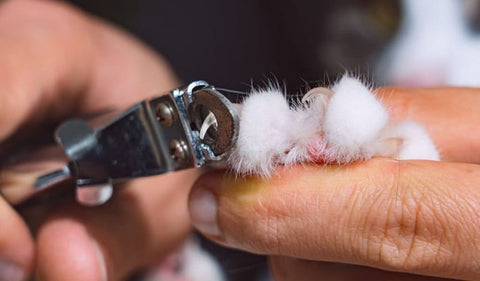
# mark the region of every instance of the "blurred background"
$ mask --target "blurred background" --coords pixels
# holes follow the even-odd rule
[[[74,4],[92,13],[124,27],[166,57],[182,80],[186,82],[199,79],[204,79],[215,85],[237,89],[248,89],[251,84],[274,78],[287,83],[288,88],[294,91],[307,83],[323,82],[327,76],[333,79],[339,73],[343,73],[346,69],[364,72],[368,72],[375,55],[383,45],[393,34],[399,20],[399,6],[397,1],[386,0],[354,1],[340,0],[336,1],[252,0],[209,0],[197,1],[189,0],[167,1],[150,0],[122,1],[106,0],[102,1],[86,0],[73,0]]]
[[[243,90],[249,90],[252,84],[259,85],[270,79],[276,80],[292,94],[304,92],[306,87],[333,83],[339,75],[347,71],[377,85],[427,86],[446,85],[478,86],[480,74],[480,40],[477,35],[480,25],[478,0],[339,0],[333,1],[309,0],[184,0],[170,1],[148,0],[125,1],[111,0],[71,0],[73,4],[95,15],[121,26],[145,42],[166,58],[183,82],[202,79],[221,87]],[[265,258],[222,248],[201,239],[201,244],[218,259],[229,280],[267,280]]]

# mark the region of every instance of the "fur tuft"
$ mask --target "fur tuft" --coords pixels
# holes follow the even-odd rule
[[[282,155],[292,147],[292,139],[293,135],[292,130],[295,118],[281,90],[277,88],[271,88],[266,90],[254,91],[244,102],[241,110],[240,129],[237,144],[229,160],[230,165],[238,172],[245,174],[257,173],[269,176],[273,168],[280,163]]]
[[[420,160],[432,160],[439,161],[440,157],[438,152],[434,144],[430,138],[426,130],[420,125],[411,121],[404,121],[397,126],[393,132],[395,138],[403,140],[399,148],[398,159],[401,160],[413,159]]]
[[[365,148],[373,143],[378,136],[380,132],[386,125],[389,117],[387,111],[375,97],[370,90],[366,87],[357,79],[345,76],[331,89],[335,92],[329,103],[323,124],[323,129],[326,140],[338,154],[337,158],[342,162],[350,162],[357,159],[369,158],[373,156],[365,153],[371,150]]]

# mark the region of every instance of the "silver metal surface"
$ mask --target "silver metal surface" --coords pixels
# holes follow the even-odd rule
[[[193,120],[197,129],[195,132],[199,132],[204,123],[205,119],[212,113],[217,123],[216,130],[213,131],[211,135],[207,134],[202,138],[198,135],[200,141],[200,145],[208,145],[213,152],[209,159],[215,159],[222,158],[231,148],[236,142],[238,135],[238,112],[231,102],[223,95],[214,89],[210,88],[205,88],[195,92],[195,99],[190,109],[190,119]]]
[[[89,120],[76,119],[65,122],[56,130],[55,139],[67,157],[68,164],[63,168],[36,175],[30,188],[23,185],[22,193],[12,192],[12,200],[6,195],[7,200],[14,204],[20,203],[42,191],[47,190],[68,179],[75,185],[77,202],[91,206],[103,204],[111,197],[116,182],[135,178],[161,174],[184,169],[201,167],[210,163],[222,161],[236,141],[238,134],[238,114],[233,104],[220,92],[204,81],[195,81],[183,88],[176,89],[167,94],[142,101],[123,111],[106,113]]]

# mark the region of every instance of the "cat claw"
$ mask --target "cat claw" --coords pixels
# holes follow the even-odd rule
[[[200,129],[199,136],[201,140],[204,140],[208,130],[213,126],[216,129],[218,127],[218,123],[216,118],[214,114],[211,112],[210,112],[205,119],[202,124]]]
[[[309,91],[302,97],[301,102],[304,104],[310,103],[314,100],[318,99],[319,98],[323,98],[326,104],[326,100],[334,94],[334,92],[330,89],[323,87],[319,87],[312,89]]]

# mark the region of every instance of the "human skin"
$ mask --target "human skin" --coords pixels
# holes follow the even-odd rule
[[[0,141],[4,141],[20,128],[28,127],[35,136],[35,131],[68,118],[109,108],[124,107],[151,95],[157,95],[178,86],[179,82],[163,59],[138,41],[124,32],[61,2],[45,1],[12,0],[0,2]],[[21,216],[0,196],[0,280],[16,281],[28,279],[34,275],[35,280],[122,280],[134,271],[140,268],[160,261],[179,246],[190,231],[187,205],[188,191],[194,180],[195,171],[184,171],[175,175],[155,177],[130,182],[115,194],[111,201],[98,208],[83,207],[67,200],[52,208],[34,210],[35,219],[27,215]],[[34,223],[27,226],[26,220]]]
[[[480,280],[480,168],[476,163],[480,163],[480,134],[477,129],[480,119],[477,108],[480,103],[480,90],[467,88],[399,89],[390,88],[377,91],[383,102],[391,110],[393,120],[411,119],[425,125],[441,153],[442,161],[400,161],[384,158],[378,158],[343,166],[310,164],[285,168],[279,167],[275,176],[266,180],[253,176],[239,177],[217,170],[204,175],[195,183],[190,196],[190,211],[194,225],[211,239],[223,245],[270,256],[270,265],[277,280],[436,280],[440,278]]]
[[[295,167],[266,182],[251,178],[234,180],[217,173],[211,174],[198,182],[192,195],[206,189],[213,191],[219,207],[215,219],[222,234],[211,238],[229,246],[271,255],[272,270],[279,280],[317,280],[322,275],[327,280],[353,280],[373,274],[383,279],[420,280],[424,278],[405,274],[393,276],[392,271],[477,280],[479,268],[474,264],[478,257],[478,205],[476,165],[479,161],[476,105],[479,101],[477,89],[438,89],[434,90],[384,90],[384,102],[393,110],[395,118],[408,117],[426,125],[439,147],[445,162],[437,163],[414,161],[398,162],[386,159],[378,159],[345,167]],[[178,82],[164,61],[146,47],[119,30],[61,3],[42,1],[14,0],[0,3],[0,140],[5,140],[20,127],[27,125],[36,127],[100,109],[125,106],[145,97],[177,86]],[[37,280],[120,280],[136,269],[162,259],[178,246],[190,230],[186,202],[194,172],[186,172],[178,175],[134,181],[117,193],[107,205],[94,209],[82,207],[68,201],[51,210],[37,222],[33,233],[20,215],[0,197],[0,280],[16,281],[34,274]],[[370,267],[340,266],[317,261],[343,262]],[[198,213],[192,213],[198,227],[205,230],[199,223]]]

